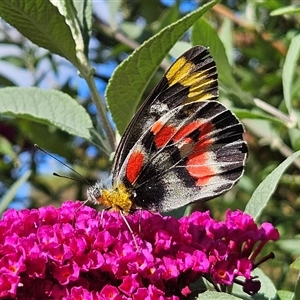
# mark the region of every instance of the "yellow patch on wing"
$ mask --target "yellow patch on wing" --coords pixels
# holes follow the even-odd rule
[[[183,101],[183,104],[192,102],[197,101],[205,100],[209,99],[215,95],[209,92],[216,84],[217,79],[210,76],[212,73],[211,69],[202,70],[194,71],[196,65],[190,61],[188,61],[185,57],[181,57],[174,63],[166,74],[169,86],[171,86],[177,83],[185,87],[189,87],[189,92],[185,101]]]
[[[181,83],[181,79],[182,81],[185,77],[186,79],[187,74],[191,73],[191,72],[195,66],[194,63],[187,61],[186,58],[182,57],[175,61],[174,63],[171,67],[166,74],[166,77],[168,81],[169,86],[171,86],[177,83]]]

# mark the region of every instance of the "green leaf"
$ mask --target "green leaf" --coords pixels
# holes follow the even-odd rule
[[[229,86],[236,84],[231,71],[232,70],[227,58],[226,52],[222,42],[214,28],[204,19],[199,19],[193,26],[191,35],[192,43],[195,45],[202,45],[209,48],[209,50],[214,59],[216,63],[220,80],[225,84]]]
[[[300,270],[300,257],[298,257],[290,266],[290,268],[293,268],[298,270],[299,272]]]
[[[27,67],[26,62],[24,58],[25,57],[20,56],[20,54],[16,55],[5,55],[1,56],[1,61],[6,62],[16,67],[21,68],[25,68]]]
[[[140,47],[136,50],[117,68],[109,82],[106,92],[107,101],[115,123],[120,134],[123,133],[133,115],[143,92],[152,76],[158,67],[160,63],[178,40],[202,15],[219,1],[213,1],[204,5],[199,9],[187,15],[178,21],[170,25],[148,40]]]
[[[90,0],[82,0],[80,1],[73,1],[75,7],[77,11],[77,14],[83,37],[85,46],[86,54],[87,56],[88,54],[88,49],[90,37],[92,29],[92,1]]]
[[[89,35],[91,28],[88,28],[86,22],[91,22],[91,12],[89,13],[91,9],[91,5],[90,0],[88,1],[58,0],[60,1],[54,0],[50,0],[51,3],[58,8],[59,12],[65,17],[65,21],[68,25],[71,31],[71,33],[76,45],[76,55],[79,60],[81,64],[85,65],[85,59],[87,58],[82,58],[82,52],[87,56],[88,52],[88,47]],[[85,21],[85,16],[86,12],[90,19]],[[84,11],[87,10],[87,12]]]
[[[293,292],[285,290],[278,290],[278,295],[280,300],[293,300],[294,294]]]
[[[290,265],[290,269],[294,269],[298,271],[298,277],[295,286],[295,292],[294,294],[290,292],[290,294],[287,293],[289,291],[282,291],[281,295],[283,294],[284,297],[280,297],[280,300],[295,300],[300,298],[300,257],[299,257]],[[298,243],[297,245],[299,245]],[[284,292],[286,293],[282,293]]]
[[[0,74],[0,87],[4,86],[8,87],[6,86],[15,86],[15,83],[11,80],[5,76]]]
[[[180,14],[178,4],[175,4],[169,7],[170,8],[165,9],[159,17],[157,21],[152,24],[151,28],[152,28],[157,31],[161,30],[170,24],[177,21],[180,16]]]
[[[222,25],[220,29],[219,36],[224,46],[226,52],[226,56],[228,60],[228,62],[230,66],[234,65],[234,54],[235,54],[233,50],[234,47],[233,42],[233,33],[232,35],[233,29],[233,22],[228,18],[224,18],[222,22]]]
[[[300,251],[299,247],[300,241],[300,236],[297,235],[291,239],[286,239],[288,238],[282,239],[281,239],[275,243],[283,250],[287,252],[292,254],[294,256],[300,255]],[[293,267],[293,264],[290,266]]]
[[[276,124],[286,126],[286,123],[283,121],[277,118],[264,114],[260,112],[245,110],[239,109],[235,109],[233,108],[232,110],[239,119],[254,119],[265,120],[270,121]]]
[[[139,38],[142,34],[144,30],[144,28],[135,22],[127,22],[125,21],[121,23],[119,27],[120,27],[121,31],[129,38],[133,40],[135,40]]]
[[[193,26],[192,29],[191,38],[193,45],[202,45],[208,47],[210,52],[216,63],[220,82],[225,86],[227,91],[236,95],[242,100],[246,100],[249,102],[253,102],[251,97],[241,90],[239,86],[236,82],[232,74],[232,68],[229,63],[224,46],[218,35],[216,31],[208,22],[203,19],[199,19]]]
[[[298,128],[290,128],[289,131],[288,130],[289,135],[293,150],[298,151],[296,150],[300,150],[300,132]]]
[[[242,286],[238,284],[234,284],[233,287],[232,294],[244,300],[248,299],[263,300],[279,300],[277,293],[277,291],[274,285],[268,276],[265,275],[261,269],[257,268],[256,269],[252,271],[252,276],[257,278],[256,280],[261,282],[261,287],[258,293],[252,296],[247,295],[242,289]],[[241,279],[241,281],[244,281],[244,278],[239,278],[239,277],[236,279]]]
[[[292,97],[293,79],[295,75],[295,71],[298,66],[298,59],[300,55],[300,35],[296,35],[292,40],[289,48],[287,54],[283,68],[282,74],[283,90],[285,103],[290,114],[291,114],[292,108]]]
[[[12,159],[16,161],[19,158],[14,150],[12,143],[7,139],[2,136],[0,136],[0,152],[1,156],[6,155],[10,156]]]
[[[0,16],[6,21],[13,26],[34,43],[49,50],[49,51],[64,57],[76,65],[77,63],[75,48],[75,43],[72,37],[71,32],[65,21],[65,18],[61,15],[56,7],[52,5],[49,0],[38,1],[34,0],[28,0],[24,1],[16,0],[0,0]]]
[[[257,188],[254,192],[245,209],[245,213],[250,214],[256,221],[267,204],[273,193],[274,193],[281,176],[285,171],[287,167],[291,164],[296,157],[300,155],[300,151],[297,152],[290,156],[283,162],[264,179]]]
[[[226,293],[222,293],[213,291],[206,291],[206,292],[199,294],[197,298],[195,299],[200,300],[236,300],[243,299]]]
[[[71,134],[85,138],[90,139],[89,129],[93,126],[90,117],[83,107],[76,102],[73,98],[59,91],[51,90],[44,90],[37,88],[23,88],[9,87],[7,88],[0,89],[0,114],[5,114],[11,116],[15,116],[26,119],[35,121],[44,124],[56,126],[56,127]]]
[[[261,288],[258,293],[253,296],[252,298],[258,300],[279,300],[277,293],[277,291],[273,283],[268,276],[266,276],[262,270],[258,268],[257,268],[252,272],[252,276],[258,276],[258,279],[261,283]]]
[[[286,14],[298,14],[300,13],[300,9],[299,6],[295,6],[292,5],[283,7],[273,10],[270,14],[272,16],[276,16]]]
[[[295,291],[293,299],[294,300],[300,299],[300,271],[298,274],[297,283],[296,281]]]
[[[120,9],[122,4],[122,0],[115,0],[113,1],[109,1],[107,2],[109,13],[109,24],[112,30],[115,31],[116,31],[118,26],[117,25],[117,21],[118,19],[117,14],[119,10]],[[141,25],[140,28],[142,27]]]
[[[266,143],[267,141],[270,145],[272,143],[273,147],[277,146],[277,148],[283,144],[282,140],[278,133],[274,129],[274,127],[269,121],[261,119],[251,120],[253,119],[245,119],[244,118],[243,123],[246,127],[250,129],[248,130],[257,136],[257,137],[262,138]]]
[[[6,210],[9,205],[13,200],[20,187],[26,182],[31,174],[31,170],[27,170],[17,181],[13,183],[11,187],[9,189],[1,199],[0,204],[0,216]]]

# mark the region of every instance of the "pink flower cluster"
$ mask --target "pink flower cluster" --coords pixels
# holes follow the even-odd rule
[[[221,222],[213,220],[208,213],[195,212],[190,216],[177,220],[172,217],[165,217],[145,211],[138,211],[125,217],[133,233],[132,234],[120,213],[106,211],[102,213],[76,202],[65,202],[60,209],[49,207],[20,211],[10,210],[5,213],[0,223],[0,299],[90,299],[177,299],[190,293],[190,284],[195,282],[202,276],[214,283],[215,286],[225,286],[234,284],[236,276],[244,276],[246,291],[254,294],[259,288],[259,281],[253,281],[251,275],[256,257],[267,241],[279,239],[278,231],[270,224],[265,223],[258,227],[250,216],[239,211],[233,212],[227,211],[226,220]]]

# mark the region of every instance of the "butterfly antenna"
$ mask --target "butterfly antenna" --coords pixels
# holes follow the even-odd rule
[[[80,178],[81,179],[77,178],[68,176],[59,174],[55,172],[51,174],[54,174],[52,175],[60,178],[62,178],[69,179],[75,181],[82,182],[86,183],[86,181],[84,181]]]
[[[80,180],[76,178],[71,177],[57,174],[58,173],[53,173],[53,175],[59,177],[73,180],[78,181],[85,182],[89,185],[91,186],[91,184],[87,179],[74,169],[47,151],[40,147],[36,144],[34,144],[34,148],[35,147],[41,151],[48,155],[72,171],[79,176],[82,180]]]

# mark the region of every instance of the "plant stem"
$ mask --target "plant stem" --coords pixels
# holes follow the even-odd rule
[[[115,139],[115,135],[111,125],[108,119],[107,111],[103,100],[102,100],[96,87],[94,79],[92,75],[91,75],[86,78],[85,79],[89,87],[91,95],[93,101],[96,106],[100,120],[101,123],[103,127],[103,129],[107,136],[107,139],[109,143],[111,150],[110,148],[110,153],[114,151],[115,151],[116,145]]]
[[[74,6],[72,1],[66,1],[65,6],[61,6],[62,11],[66,11],[65,12],[66,21],[70,28],[74,40],[76,45],[76,50],[77,62],[75,62],[75,65],[79,71],[81,76],[85,79],[89,87],[92,99],[96,107],[102,126],[107,138],[108,142],[110,146],[109,153],[114,152],[116,147],[115,142],[115,135],[113,130],[111,124],[108,119],[107,110],[104,102],[101,98],[95,84],[94,75],[94,70],[90,64],[86,52],[87,54],[86,48],[84,43],[83,34],[81,31],[80,23],[78,19],[77,12]]]

